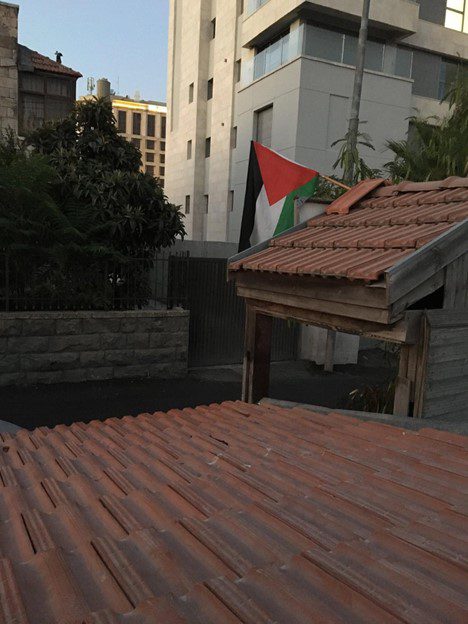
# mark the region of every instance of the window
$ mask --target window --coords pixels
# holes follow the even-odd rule
[[[237,60],[235,63],[235,81],[236,83],[240,82],[241,76],[241,60]]]
[[[192,157],[192,140],[189,140],[187,143],[187,160],[191,159]]]
[[[125,133],[126,131],[126,125],[127,116],[126,111],[118,111],[117,120],[117,128],[119,133]]]
[[[146,148],[149,150],[154,150],[155,148],[155,141],[153,140],[147,140],[146,143]]]
[[[439,89],[438,78],[440,75],[441,57],[421,50],[413,50],[413,66],[412,70],[413,86],[413,94],[420,96],[434,99],[438,99]]]
[[[154,153],[147,152],[146,155],[146,161],[149,162],[154,162]]]
[[[141,133],[141,114],[139,113],[133,113],[132,133],[135,135],[140,135]]]
[[[134,138],[133,139],[132,137],[131,142],[135,147],[140,148],[141,143],[140,139]]]
[[[151,165],[147,165],[146,168],[146,173],[154,177],[154,166]]]
[[[231,189],[228,193],[228,210],[229,212],[233,212],[234,208],[234,191],[232,190]]]
[[[148,115],[147,118],[147,135],[150,136],[154,137],[155,135],[155,125],[156,119],[155,115]]]
[[[396,52],[394,72],[397,76],[405,77],[410,78],[412,75],[413,53],[410,49],[402,47],[397,47]]]
[[[307,30],[305,53],[306,55],[319,58],[337,62],[342,62],[343,54],[343,34],[339,32],[308,25]]]
[[[185,198],[185,214],[189,214],[190,212],[190,195],[187,195]]]
[[[191,83],[189,86],[189,103],[192,103],[194,99],[194,83]]]
[[[161,151],[165,151],[165,141],[160,141],[160,149]]]
[[[211,20],[210,27],[210,38],[213,39],[215,38],[216,34],[216,18],[214,18]]]
[[[204,210],[205,214],[208,214],[209,206],[209,195],[204,195]]]
[[[254,132],[255,140],[267,147],[271,147],[272,137],[273,111],[273,107],[272,105],[259,111],[255,112],[254,127]]]
[[[205,139],[205,157],[206,158],[210,157],[211,153],[211,137]]]
[[[237,126],[233,127],[232,126],[231,133],[231,146],[230,144],[231,149],[235,149],[237,146]]]
[[[159,168],[159,176],[164,177],[165,173],[165,167],[161,166]]]
[[[468,34],[468,0],[447,0],[447,6],[445,18],[445,27],[463,32]]]
[[[208,100],[212,99],[213,95],[213,89],[214,83],[213,78],[212,78],[208,80],[207,85],[207,100]]]
[[[165,164],[165,154],[160,154],[160,157],[159,158],[160,164]]]
[[[439,78],[439,83],[438,98],[441,100],[447,96],[457,79],[459,72],[467,71],[462,64],[455,61],[446,60],[442,59],[440,67]]]
[[[166,138],[166,118],[167,117],[163,116],[161,118],[161,138]]]

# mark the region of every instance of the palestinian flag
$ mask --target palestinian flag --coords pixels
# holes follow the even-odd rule
[[[294,226],[294,206],[297,201],[303,203],[314,195],[318,177],[318,173],[285,158],[276,152],[256,142],[252,142],[250,156],[246,192],[239,244],[239,252],[244,250],[255,244],[266,240]]]

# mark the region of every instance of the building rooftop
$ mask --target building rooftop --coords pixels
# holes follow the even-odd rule
[[[448,233],[458,223],[468,219],[468,178],[452,177],[442,181],[422,183],[404,182],[398,185],[386,185],[386,180],[365,180],[339,198],[328,207],[325,215],[310,219],[304,228],[272,239],[267,248],[229,264],[230,271],[258,271],[274,273],[339,277],[370,282],[379,280],[384,272],[412,254],[417,250],[438,237]]]
[[[167,106],[166,102],[139,99],[137,100],[128,96],[123,96],[115,94],[116,95],[112,95],[112,101],[118,100],[123,101],[130,102],[128,103],[144,104],[155,105],[163,107]]]
[[[20,53],[20,62],[23,66],[26,64],[31,65],[32,70],[36,70],[79,78],[82,77],[82,74],[70,68],[35,51],[22,45],[19,45]]]
[[[0,621],[18,624],[114,624],[118,623],[217,624],[412,622],[460,622],[468,620],[467,572],[468,562],[467,534],[468,440],[463,436],[424,428],[416,432],[331,413],[325,415],[302,409],[228,402],[214,405],[123,418],[0,435]]]

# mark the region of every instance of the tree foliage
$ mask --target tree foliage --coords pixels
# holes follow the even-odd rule
[[[139,170],[141,158],[139,150],[118,135],[110,102],[95,99],[78,103],[72,113],[64,120],[48,124],[34,132],[22,144],[9,132],[0,139],[0,251],[15,268],[16,281],[25,296],[48,296],[67,301],[70,306],[109,307],[109,284],[122,283],[122,279],[106,267],[133,263],[136,258],[147,260],[148,267],[156,251],[173,243],[176,237],[185,233],[181,214],[176,207],[168,202],[157,179]],[[142,291],[145,282],[140,263],[131,276],[133,284]]]
[[[449,104],[449,114],[444,118],[436,117],[422,118],[415,116],[410,119],[411,131],[408,139],[400,141],[389,141],[387,145],[395,154],[394,160],[384,166],[395,181],[408,180],[417,181],[440,180],[450,176],[468,176],[468,80],[466,72],[460,67],[457,79],[444,100]]]

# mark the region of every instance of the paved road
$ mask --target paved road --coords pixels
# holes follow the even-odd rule
[[[109,418],[197,405],[239,399],[241,395],[241,367],[233,366],[192,370],[187,378],[179,380],[120,380],[116,381],[45,385],[26,388],[0,388],[0,419],[26,428]],[[272,398],[339,408],[348,408],[348,394],[354,389],[367,383],[384,383],[391,373],[379,354],[362,352],[359,366],[338,366],[333,374],[323,372],[320,367],[300,362],[285,362],[272,365],[270,392]]]

